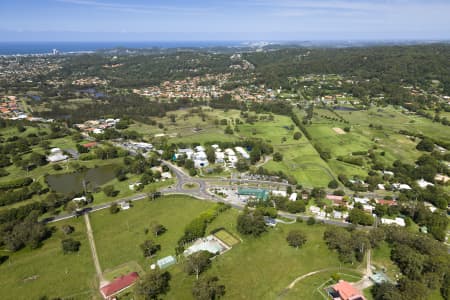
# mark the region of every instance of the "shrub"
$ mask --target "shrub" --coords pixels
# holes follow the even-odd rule
[[[79,251],[79,248],[81,244],[80,242],[70,238],[71,239],[66,239],[61,241],[63,253],[65,254]]]

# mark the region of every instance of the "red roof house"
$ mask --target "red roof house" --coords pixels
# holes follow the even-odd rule
[[[360,291],[355,288],[349,283],[345,281],[341,280],[337,284],[333,286],[333,289],[339,294],[339,298],[335,298],[335,299],[344,300],[366,300],[365,298]]]
[[[102,287],[101,287],[100,291],[104,299],[112,299],[113,296],[128,288],[137,282],[139,278],[138,272],[137,274],[135,271],[124,276],[121,276],[115,279],[110,283],[109,284]]]
[[[342,205],[344,203],[343,198],[344,198],[343,196],[331,195],[326,195],[326,199],[330,200],[332,201],[334,205]]]
[[[96,146],[98,144],[95,142],[91,142],[81,145],[86,148],[91,148]]]
[[[393,206],[397,205],[397,202],[394,200],[387,200],[383,199],[380,199],[376,200],[377,203],[383,205]]]

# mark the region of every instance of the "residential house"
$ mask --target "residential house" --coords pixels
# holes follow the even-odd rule
[[[360,291],[354,287],[349,283],[343,280],[340,280],[337,284],[332,287],[332,288],[334,292],[332,296],[334,300],[366,300],[361,291]]]
[[[405,221],[403,218],[400,218],[398,217],[394,219],[382,218],[381,219],[381,223],[387,225],[396,225],[401,227],[405,227],[406,226]]]
[[[50,154],[51,155],[47,156],[47,161],[51,163],[57,162],[64,161],[68,159],[68,156],[63,154],[63,151],[59,148],[54,148],[50,150]]]
[[[114,296],[127,289],[133,285],[139,280],[139,275],[135,271],[124,276],[119,276],[121,277],[116,278],[110,283],[100,288],[100,291],[104,299],[108,300],[112,300],[116,298]]]
[[[294,192],[294,193],[291,194],[289,198],[290,201],[296,201],[298,196],[298,194]]]

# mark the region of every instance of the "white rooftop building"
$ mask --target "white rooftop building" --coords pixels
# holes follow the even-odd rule
[[[86,200],[87,200],[85,196],[81,196],[83,197],[77,197],[72,199],[73,202],[86,202]]]
[[[229,148],[228,148],[224,150],[225,154],[229,156],[235,156],[236,154],[233,149]]]
[[[223,163],[225,160],[225,154],[222,152],[220,152],[216,151],[215,154],[215,162],[218,163]]]
[[[59,148],[54,148],[50,150],[50,154],[51,155],[47,156],[47,161],[50,162],[56,162],[63,161],[68,159],[68,156],[63,154],[62,150]]]
[[[184,149],[179,149],[177,154],[180,155],[185,155],[187,159],[192,159],[192,157],[194,153],[194,151],[192,149],[188,148]],[[177,155],[176,156],[177,158]]]
[[[296,201],[297,199],[298,194],[296,193],[292,193],[289,198],[290,201]]]
[[[417,180],[417,184],[418,184],[420,188],[424,189],[429,186],[434,186],[434,184],[425,180],[423,178],[419,180]]]
[[[396,183],[392,184],[392,186],[394,189],[401,190],[411,190],[411,187],[407,184]]]
[[[120,208],[123,210],[128,210],[130,207],[130,203],[126,201],[122,201],[124,202],[120,202]]]
[[[244,148],[240,147],[235,147],[236,152],[238,152],[242,157],[246,159],[250,159],[250,155],[248,153]]]
[[[207,159],[207,156],[205,152],[201,151],[201,152],[194,153],[193,156],[194,164],[195,168],[200,168],[205,167],[209,165],[209,163]]]
[[[198,146],[196,146],[195,149],[197,152],[205,152],[206,149],[202,146],[200,145]]]
[[[403,227],[407,226],[406,225],[404,219],[398,217],[394,219],[382,218],[381,217],[381,222],[382,224],[391,225],[397,225]]]
[[[194,253],[201,251],[207,251],[214,255],[222,253],[223,251],[227,249],[227,247],[220,242],[214,236],[210,235],[205,238],[201,238],[195,241],[193,245],[186,249],[183,254],[187,257],[188,256]]]
[[[365,197],[362,198],[358,197],[354,197],[355,204],[356,203],[367,204],[369,202],[369,198]]]
[[[385,185],[383,184],[378,184],[377,187],[379,190],[385,190]]]
[[[273,190],[272,193],[273,196],[282,197],[287,197],[287,195],[286,191]]]

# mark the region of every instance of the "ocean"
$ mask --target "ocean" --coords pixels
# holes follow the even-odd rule
[[[0,42],[0,55],[16,55],[39,54],[45,54],[52,53],[53,49],[57,49],[61,53],[86,52],[90,52],[103,49],[109,49],[121,47],[126,48],[151,48],[155,47],[164,48],[195,47],[237,46],[243,44],[242,42],[222,41],[186,41],[160,42],[154,41],[156,42]]]

